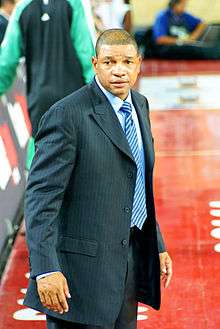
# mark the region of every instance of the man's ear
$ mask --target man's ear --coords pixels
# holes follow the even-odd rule
[[[138,55],[138,60],[139,70],[138,75],[140,73],[142,60],[142,56],[140,55]]]
[[[139,53],[138,58],[140,64],[141,64],[143,59],[141,55]]]
[[[92,63],[94,71],[96,72],[97,62],[97,57],[93,56],[92,59]]]

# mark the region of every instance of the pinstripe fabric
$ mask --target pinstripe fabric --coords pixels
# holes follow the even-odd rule
[[[129,102],[124,101],[123,105],[120,110],[124,114],[125,118],[125,132],[126,136],[137,166],[137,175],[134,195],[132,213],[131,222],[131,226],[136,226],[141,229],[146,219],[147,215],[146,202],[145,181],[142,170],[143,165],[141,162],[141,156],[140,151],[138,145],[137,135],[135,125],[132,118],[131,111],[132,113],[132,108]]]
[[[45,115],[41,121],[36,140],[36,151],[28,179],[25,202],[25,216],[27,231],[27,240],[30,253],[30,276],[29,285],[24,304],[47,314],[67,321],[107,327],[116,321],[123,300],[129,245],[129,239],[134,191],[135,189],[137,168],[127,140],[116,115],[109,102],[97,85],[93,82],[55,104]],[[132,98],[139,120],[145,153],[148,220],[142,229],[143,237],[140,254],[144,256],[140,258],[138,280],[138,300],[158,309],[160,304],[160,273],[152,182],[152,175],[154,160],[154,153],[146,99],[138,93],[131,91]],[[39,299],[35,279],[37,275],[59,269],[66,277],[72,298],[68,300],[70,312],[60,315],[43,307]],[[158,242],[163,240],[158,233]]]

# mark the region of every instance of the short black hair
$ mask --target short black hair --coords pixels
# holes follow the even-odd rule
[[[98,56],[100,49],[102,46],[103,45],[133,45],[137,51],[138,54],[138,48],[137,44],[135,40],[126,30],[122,29],[108,29],[101,33],[97,40],[95,49],[96,53],[96,56]]]
[[[172,8],[177,4],[178,4],[183,0],[170,0],[168,4],[168,6],[170,9],[174,9]]]

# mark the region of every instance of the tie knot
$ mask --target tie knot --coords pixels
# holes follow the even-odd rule
[[[129,102],[125,101],[124,102],[121,108],[120,107],[120,111],[126,114],[131,114],[132,110],[131,104]]]

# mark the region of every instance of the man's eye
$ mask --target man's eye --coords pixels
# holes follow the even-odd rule
[[[106,65],[110,64],[110,61],[105,61],[104,64],[108,64]]]
[[[134,63],[130,60],[127,60],[126,62],[127,64],[131,64]]]

